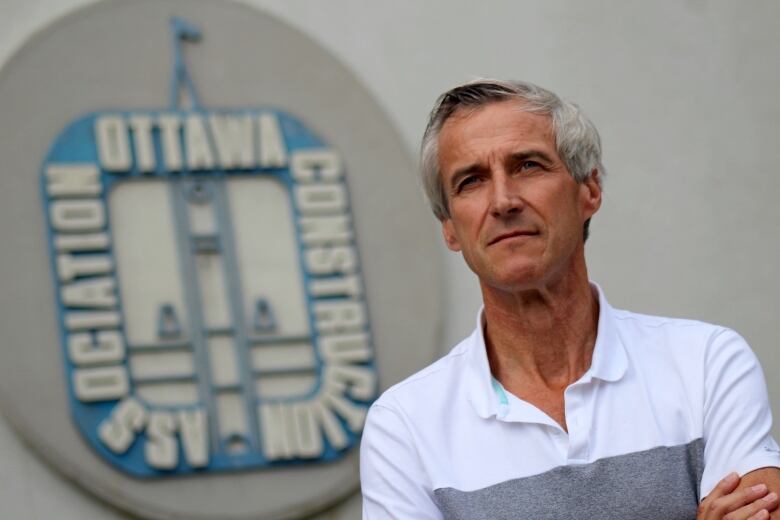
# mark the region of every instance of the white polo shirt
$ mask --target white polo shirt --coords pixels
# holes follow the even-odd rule
[[[698,502],[731,470],[742,474],[766,466],[780,467],[780,450],[770,434],[772,420],[763,375],[757,359],[743,339],[732,330],[700,322],[642,315],[611,308],[599,289],[600,310],[597,337],[590,370],[564,391],[567,432],[541,410],[507,392],[491,376],[485,347],[481,314],[475,331],[442,359],[386,391],[369,410],[361,447],[361,475],[364,519],[512,518],[694,519]]]

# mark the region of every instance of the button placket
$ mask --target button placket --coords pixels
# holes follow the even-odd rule
[[[566,418],[568,430],[568,448],[567,459],[571,462],[575,462],[587,460],[588,450],[587,442],[588,438],[589,422],[587,418],[586,403],[584,394],[586,389],[584,384],[568,388],[565,394],[565,398]]]
[[[563,460],[568,460],[569,444],[569,436],[558,426],[554,426],[550,425],[551,433],[555,444]]]

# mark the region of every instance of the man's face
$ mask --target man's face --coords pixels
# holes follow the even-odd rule
[[[581,184],[574,180],[557,152],[550,117],[522,111],[522,104],[516,100],[489,104],[472,111],[464,110],[457,112],[445,122],[438,138],[439,165],[445,192],[448,198],[450,217],[442,222],[444,238],[451,251],[462,251],[465,260],[484,285],[508,291],[538,288],[555,281],[578,267],[580,261],[584,270],[583,225],[600,207],[601,191],[594,174]]]

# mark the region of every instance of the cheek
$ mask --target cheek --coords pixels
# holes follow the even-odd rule
[[[568,244],[574,241],[581,235],[583,222],[581,212],[576,202],[571,200],[571,193],[567,192],[557,194],[560,198],[556,200],[548,200],[546,205],[538,206],[537,212],[545,229],[547,249],[558,250],[566,248]]]
[[[472,198],[468,199],[465,198],[458,201],[458,204],[452,204],[451,209],[452,218],[450,222],[451,227],[458,238],[463,240],[462,246],[470,240],[474,240],[478,234],[481,225],[482,215],[481,205]]]

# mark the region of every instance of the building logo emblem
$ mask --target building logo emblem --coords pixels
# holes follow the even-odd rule
[[[439,240],[417,182],[409,151],[372,93],[329,50],[276,17],[239,2],[204,0],[97,1],[59,17],[36,32],[0,68],[0,254],[0,411],[17,435],[64,479],[134,517],[154,519],[294,520],[319,515],[350,520],[360,515],[358,446],[368,408],[379,392],[433,361],[439,355],[442,287]]]
[[[174,55],[169,108],[165,109],[110,109],[75,118],[56,138],[43,162],[41,184],[55,284],[59,328],[72,416],[83,437],[104,460],[132,476],[146,477],[259,468],[337,460],[357,444],[367,408],[379,390],[344,166],[338,153],[293,116],[275,108],[211,109],[203,107],[184,61],[183,45],[199,38],[199,29],[178,18],[170,22]]]

